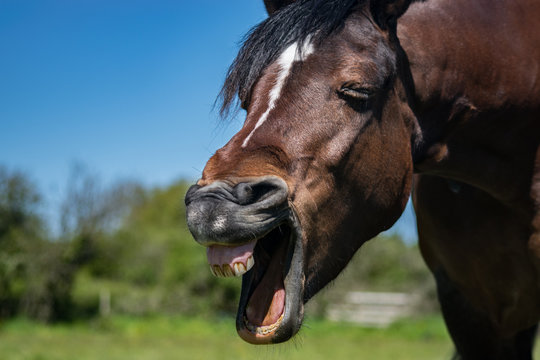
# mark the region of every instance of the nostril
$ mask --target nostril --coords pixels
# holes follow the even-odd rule
[[[275,192],[279,190],[280,189],[273,184],[263,182],[253,186],[253,198],[255,198],[257,202],[261,201],[275,193]]]
[[[258,203],[263,201],[280,191],[281,187],[277,184],[270,181],[263,181],[255,183],[241,183],[235,186],[233,190],[233,195],[237,200],[240,205],[248,205]]]

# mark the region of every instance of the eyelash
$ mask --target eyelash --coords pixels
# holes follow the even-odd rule
[[[353,100],[362,101],[364,102],[370,99],[370,97],[375,93],[372,89],[355,85],[350,85],[346,84],[341,87],[338,91],[339,94],[349,99]]]

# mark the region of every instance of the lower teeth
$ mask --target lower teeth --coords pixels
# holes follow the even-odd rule
[[[266,335],[276,330],[282,322],[284,314],[283,313],[280,317],[274,324],[266,326],[260,326],[252,325],[244,314],[244,318],[243,316],[244,324],[247,329],[253,333],[260,335]]]

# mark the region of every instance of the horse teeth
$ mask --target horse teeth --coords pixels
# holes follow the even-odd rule
[[[229,277],[234,276],[234,272],[228,264],[223,264],[222,268],[222,272],[224,276],[225,277]]]
[[[212,272],[215,276],[219,277],[223,277],[224,276],[222,271],[221,266],[217,265],[213,265],[212,268]]]
[[[210,268],[213,275],[217,277],[227,277],[240,276],[244,274],[248,271],[253,267],[255,262],[253,256],[250,256],[247,260],[246,264],[240,262],[234,263],[232,267],[228,264],[223,264],[222,266],[218,265],[211,265]]]
[[[234,272],[235,276],[240,276],[247,272],[246,266],[242,263],[241,263],[238,262],[233,265],[234,269]]]
[[[246,272],[250,270],[253,266],[255,262],[253,256],[250,256],[247,260],[247,265]]]
[[[218,265],[214,265],[210,266],[211,271],[214,276],[219,277],[231,277],[235,276],[235,270],[234,270],[227,264],[223,264],[223,266]]]
[[[256,334],[261,335],[267,335],[273,332],[280,326],[282,321],[283,321],[284,314],[282,314],[278,320],[273,324],[266,326],[258,326],[251,324],[245,315],[244,314],[243,321],[244,319],[244,324],[249,331]]]

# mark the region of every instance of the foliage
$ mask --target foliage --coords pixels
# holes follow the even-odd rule
[[[72,318],[76,311],[72,299],[73,282],[77,273],[83,265],[95,256],[95,244],[99,238],[105,236],[107,226],[116,210],[120,209],[117,197],[97,190],[95,177],[86,173],[80,169],[75,169],[68,183],[69,190],[62,206],[62,233],[57,239],[49,236],[38,210],[41,205],[41,198],[35,185],[22,173],[9,171],[0,166],[0,317],[11,316],[18,313],[45,322]],[[115,194],[123,193],[117,189],[113,189]]]
[[[69,289],[66,289],[62,280],[65,276],[65,266],[60,259],[63,249],[57,244],[49,244],[45,239],[46,233],[43,223],[38,214],[38,209],[41,199],[34,185],[22,173],[10,172],[4,168],[0,168],[0,316],[7,316],[12,315],[18,311],[29,316],[47,320],[55,316],[54,310],[62,308],[69,296]]]
[[[39,213],[41,197],[36,187],[25,175],[0,168],[0,318],[20,314],[43,321],[52,321],[111,314],[194,314],[209,317],[226,313],[230,318],[236,309],[240,288],[240,279],[219,279],[212,276],[209,270],[204,249],[193,240],[186,226],[183,199],[189,184],[182,180],[165,187],[148,189],[134,181],[118,182],[105,186],[82,166],[75,166],[68,181],[66,194],[60,209],[61,231],[54,237],[49,234]],[[433,282],[422,261],[416,246],[405,245],[398,236],[380,236],[362,247],[347,268],[330,289],[315,298],[310,306],[312,314],[323,315],[327,303],[337,300],[350,290],[399,291],[419,293],[432,302],[435,298]]]
[[[87,286],[91,283],[97,284],[99,281],[108,280],[112,283],[130,283],[130,288],[121,294],[111,289],[112,307],[115,312],[138,314],[161,312],[174,313],[197,313],[202,315],[223,312],[234,313],[239,292],[239,279],[217,279],[210,274],[207,263],[204,249],[193,241],[185,223],[185,213],[183,199],[189,185],[182,180],[167,188],[148,190],[139,194],[139,199],[131,208],[118,230],[96,242],[96,255],[88,268],[90,276],[85,279]],[[142,307],[144,297],[154,299]],[[96,300],[98,296],[97,290],[93,295]]]

